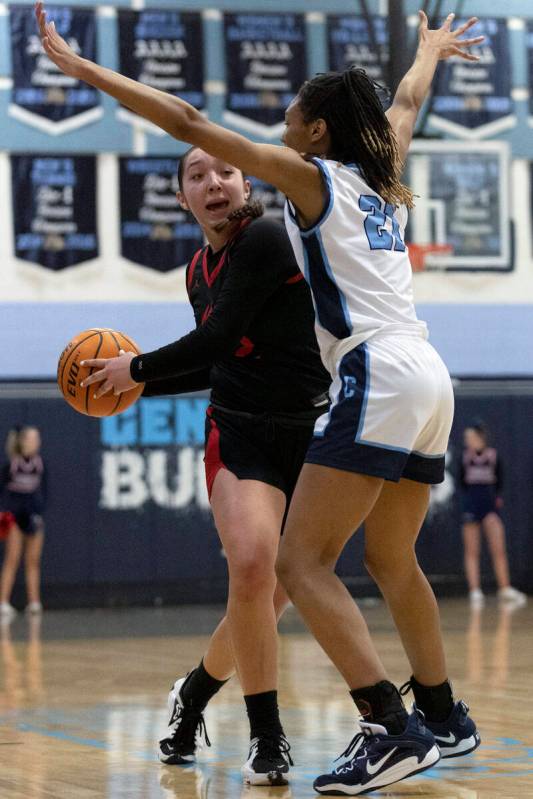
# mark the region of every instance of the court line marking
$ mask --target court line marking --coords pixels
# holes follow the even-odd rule
[[[493,761],[478,763],[473,762],[452,764],[448,762],[444,767],[432,768],[419,776],[434,780],[471,780],[480,778],[485,779],[505,779],[526,776],[533,774],[533,748],[518,739],[501,737],[492,740],[499,742],[506,748],[523,748],[525,755],[507,757],[495,756]],[[17,729],[21,732],[28,732],[59,740],[110,752],[120,752],[114,746],[102,740],[90,738],[21,721],[14,724],[7,719],[0,718],[0,722]],[[236,752],[218,748],[216,754],[212,752],[212,759],[199,761],[195,764],[196,768],[206,767],[209,769],[216,765],[218,769],[224,768],[228,777],[240,779],[240,775],[235,772],[235,767],[226,767],[217,761],[235,757]],[[291,781],[297,783],[304,780],[314,779],[320,768],[311,769],[295,767]],[[128,756],[150,762],[159,763],[156,752],[132,750],[127,752]],[[532,762],[531,768],[508,772],[495,772],[491,769],[512,764],[525,764],[528,760]],[[497,746],[488,744],[487,749],[494,750]]]

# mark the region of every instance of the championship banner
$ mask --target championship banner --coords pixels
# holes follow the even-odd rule
[[[483,19],[478,21],[470,33],[471,36],[484,35],[486,40],[475,50],[480,57],[480,62],[469,64],[458,57],[439,64],[435,80],[433,96],[430,101],[431,111],[428,120],[432,126],[455,136],[473,139],[491,136],[516,125],[516,118],[513,114],[512,86],[509,32],[506,19]],[[454,24],[461,25],[465,20],[456,20]]]
[[[99,255],[96,216],[96,160],[94,156],[11,155],[14,233],[16,257],[42,266],[54,272],[95,258]]]
[[[342,71],[353,65],[364,69],[373,80],[381,84],[387,84],[386,72],[389,58],[389,37],[386,17],[376,16],[371,16],[371,26],[369,26],[366,18],[362,16],[352,16],[329,15],[327,19],[328,69],[335,71]]]
[[[121,251],[123,258],[164,273],[185,266],[195,251],[204,244],[202,230],[189,213],[181,209],[176,198],[178,189],[177,170],[177,159],[154,157],[120,157]]]
[[[271,138],[278,138],[282,132],[285,109],[294,97],[307,76],[305,28],[304,16],[297,14],[271,14],[229,13],[224,15],[225,50],[227,81],[226,109],[224,113],[225,122],[256,135]]]
[[[120,10],[118,14],[120,64],[119,71],[128,77],[155,88],[178,96],[198,109],[203,109],[205,104],[204,83],[202,16],[198,13],[185,13],[167,10],[146,10],[142,11]],[[164,134],[160,129],[127,109],[121,108],[116,115],[124,121],[140,124],[155,133]]]
[[[252,199],[260,202],[264,205],[265,211],[265,217],[274,218],[283,222],[284,218],[285,195],[275,187],[257,178],[250,176],[248,179],[252,186]]]
[[[9,114],[22,122],[52,135],[61,135],[102,118],[103,112],[97,90],[74,78],[65,75],[45,54],[38,35],[32,4],[10,7],[12,72],[13,84]],[[96,60],[96,29],[95,10],[53,6],[47,9],[48,19],[53,20],[58,32],[76,52],[91,60]]]

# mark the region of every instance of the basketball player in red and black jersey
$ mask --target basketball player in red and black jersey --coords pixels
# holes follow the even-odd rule
[[[505,529],[499,512],[503,506],[501,494],[503,483],[501,462],[496,449],[488,445],[488,431],[483,423],[477,422],[464,430],[464,447],[462,455],[459,481],[461,490],[464,552],[464,562],[471,604],[478,607],[484,605],[484,595],[481,589],[480,564],[481,531],[486,535],[498,588],[498,596],[501,601],[517,605],[526,604],[526,595],[511,586],[505,538]]]
[[[180,160],[178,201],[195,215],[209,243],[193,256],[186,271],[187,288],[197,327],[191,333],[161,349],[135,357],[130,353],[108,361],[98,360],[85,362],[100,369],[85,383],[101,383],[95,393],[126,390],[145,380],[145,396],[211,388],[211,402],[206,416],[206,480],[215,521],[228,562],[230,580],[227,614],[215,632],[200,665],[185,679],[177,680],[169,695],[170,722],[158,749],[161,761],[169,765],[194,761],[198,732],[206,732],[202,714],[206,704],[237,668],[250,721],[252,749],[243,770],[245,780],[253,784],[283,784],[291,761],[277,706],[277,620],[287,605],[286,593],[276,581],[274,566],[284,517],[313,432],[314,421],[325,410],[330,379],[320,360],[313,327],[314,315],[309,289],[297,266],[285,229],[278,222],[261,217],[262,207],[250,200],[250,185],[238,169],[194,147]]]
[[[16,611],[9,603],[16,574],[24,552],[26,587],[28,598],[27,610],[31,613],[41,613],[42,609],[40,597],[40,566],[44,535],[44,523],[42,515],[45,509],[46,495],[46,470],[40,453],[41,439],[39,430],[32,425],[10,430],[6,443],[7,462],[0,472],[0,506],[3,511],[10,511],[14,520],[6,541],[4,557],[0,579],[0,613],[5,619],[14,616]]]

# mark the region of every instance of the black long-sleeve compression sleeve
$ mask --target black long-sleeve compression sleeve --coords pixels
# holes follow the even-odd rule
[[[210,388],[210,368],[203,370],[161,380],[153,380],[146,383],[142,395],[144,397],[181,394],[203,390]]]
[[[131,363],[130,370],[132,378],[138,382],[164,379],[202,368],[233,352],[257,312],[272,293],[285,281],[298,272],[288,237],[279,223],[268,219],[260,219],[245,229],[231,248],[229,270],[212,312],[206,321],[195,330],[176,341],[157,350],[137,356]]]

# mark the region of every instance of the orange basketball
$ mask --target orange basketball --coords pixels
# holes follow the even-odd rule
[[[109,416],[122,412],[134,403],[143,392],[144,382],[132,389],[117,395],[109,393],[95,400],[94,395],[98,383],[82,388],[79,384],[93,372],[95,368],[81,367],[81,361],[97,358],[111,358],[119,355],[120,349],[140,354],[140,350],[132,340],[122,333],[108,328],[96,328],[82,331],[70,341],[61,354],[58,362],[57,381],[61,392],[68,403],[78,412],[95,417]]]

